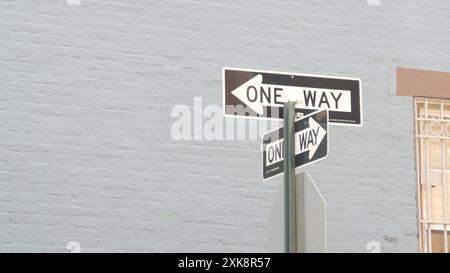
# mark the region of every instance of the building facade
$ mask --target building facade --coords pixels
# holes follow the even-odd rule
[[[262,182],[260,137],[266,130],[282,125],[275,121],[269,124],[252,120],[236,120],[222,116],[222,67],[237,67],[356,78],[361,79],[364,124],[361,128],[330,126],[329,158],[307,168],[327,202],[328,252],[398,252],[445,251],[449,191],[447,185],[446,137],[449,106],[450,89],[444,72],[440,91],[414,89],[407,84],[415,77],[398,67],[450,72],[450,5],[448,1],[360,0],[342,1],[292,0],[276,1],[262,0],[240,1],[198,0],[57,0],[0,0],[0,217],[0,251],[97,252],[101,251],[200,252],[268,252],[268,218],[281,177]]]

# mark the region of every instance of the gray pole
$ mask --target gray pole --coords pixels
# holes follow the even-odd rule
[[[296,223],[296,190],[295,167],[295,141],[294,136],[295,106],[295,102],[284,103],[283,112],[284,130],[283,128],[284,148],[284,206],[285,248],[285,253],[293,253],[297,252]]]
[[[302,253],[306,253],[306,248],[305,227],[306,229],[305,220],[305,192],[304,194],[305,186],[305,173],[300,174],[296,176],[296,194],[297,224],[297,229],[296,227],[297,235],[297,252]]]

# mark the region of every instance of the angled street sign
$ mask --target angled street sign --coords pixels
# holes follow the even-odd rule
[[[269,119],[283,119],[283,103],[289,101],[297,101],[296,112],[306,115],[319,110],[329,110],[329,122],[334,125],[355,126],[362,126],[361,83],[359,79],[298,74],[228,68],[223,68],[223,87],[224,115],[228,116]]]
[[[295,166],[296,168],[304,166],[325,158],[328,154],[328,110],[321,110],[303,117],[300,119],[295,121]],[[276,175],[283,173],[284,169],[283,163],[284,155],[284,150],[283,127],[282,127],[265,134],[263,138],[263,178],[267,179]]]

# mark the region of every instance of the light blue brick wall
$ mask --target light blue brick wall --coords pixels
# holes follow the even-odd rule
[[[194,97],[203,97],[203,105],[222,104],[222,67],[227,66],[362,78],[364,117],[364,128],[331,127],[330,157],[309,169],[328,203],[328,222],[329,251],[365,252],[368,241],[379,241],[384,252],[417,251],[413,106],[411,98],[395,96],[395,66],[402,66],[450,71],[450,4],[444,0],[420,1],[381,0],[381,6],[370,6],[363,0],[338,1],[312,0],[257,1],[189,0],[81,0],[80,5],[69,6],[65,0],[0,0],[0,251],[47,251],[64,252],[68,241],[79,241],[83,251],[267,251],[267,219],[280,178],[262,184],[260,145],[258,141],[174,141],[170,134],[172,124],[171,109],[179,103],[193,107]]]

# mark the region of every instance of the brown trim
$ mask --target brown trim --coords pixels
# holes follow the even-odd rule
[[[416,96],[425,97],[446,99],[450,99],[450,72],[442,72],[426,70],[414,69],[398,67],[397,70],[397,96]]]

